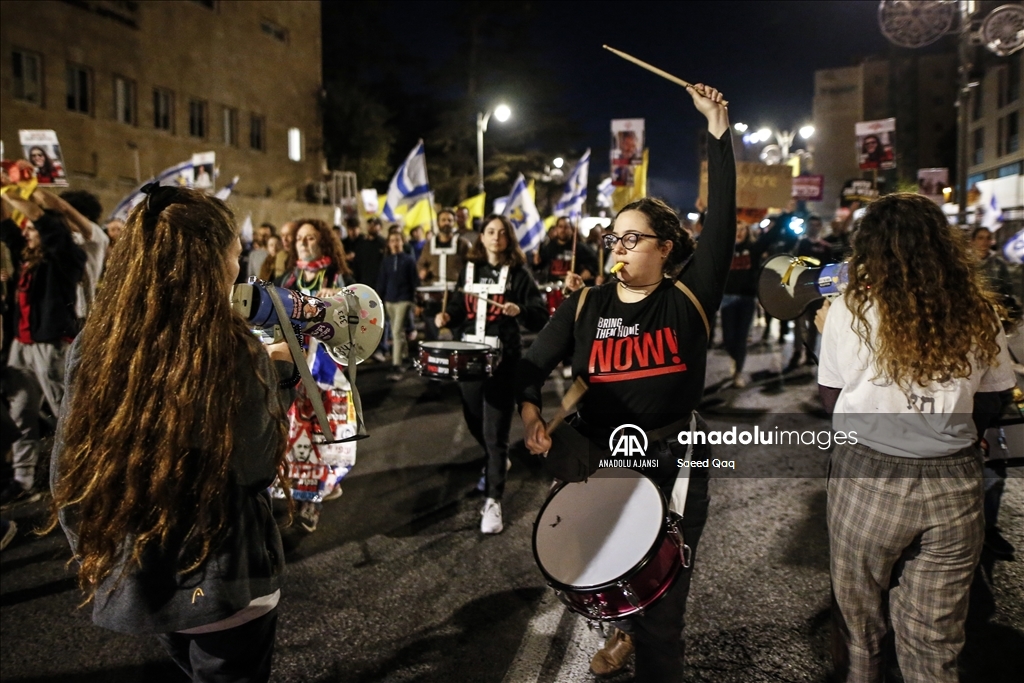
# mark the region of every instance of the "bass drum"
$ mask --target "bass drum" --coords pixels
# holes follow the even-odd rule
[[[548,583],[569,609],[590,619],[600,621],[618,620],[640,613],[658,601],[672,586],[681,568],[689,566],[689,548],[685,545],[677,519],[670,519],[666,502],[659,488],[644,475],[628,468],[602,468],[584,482],[562,484],[554,490],[542,508],[534,525],[533,546],[535,560]]]

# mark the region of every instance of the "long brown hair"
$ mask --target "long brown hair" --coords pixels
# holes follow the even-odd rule
[[[79,583],[90,600],[101,583],[124,561],[123,571],[140,566],[145,552],[154,547],[177,550],[178,572],[188,573],[201,565],[224,537],[228,520],[228,487],[238,405],[243,389],[238,368],[259,368],[261,350],[242,318],[232,311],[225,288],[228,277],[227,255],[238,234],[232,214],[224,203],[197,191],[178,189],[167,207],[148,209],[146,201],[132,212],[110,261],[92,312],[79,339],[81,360],[71,388],[72,398],[62,428],[64,443],[53,500],[51,529],[58,509],[73,507],[78,539]],[[287,439],[283,420],[279,420],[276,467],[283,482]],[[272,390],[256,372],[270,399]]]
[[[965,237],[947,219],[935,203],[921,195],[897,192],[871,203],[853,236],[848,285],[844,298],[859,325],[854,325],[862,341],[873,351],[879,376],[907,390],[915,383],[921,386],[970,376],[973,360],[983,366],[994,364],[999,352],[997,337],[1000,327],[994,301],[976,268]],[[878,329],[873,340],[866,312],[872,306],[878,311]]]
[[[295,221],[295,228],[290,255],[293,265],[297,258],[297,251],[296,246],[297,234],[304,225],[308,224],[315,228],[318,234],[318,244],[322,254],[331,258],[332,263],[343,276],[351,276],[352,272],[348,265],[344,248],[334,230],[323,220],[312,218],[303,218]]]
[[[512,267],[525,266],[526,258],[520,246],[516,237],[514,228],[507,217],[495,213],[483,219],[481,234],[492,221],[500,221],[507,239],[507,247],[499,256],[499,266],[508,266]],[[487,251],[479,237],[468,250],[467,259],[477,264],[487,263]]]

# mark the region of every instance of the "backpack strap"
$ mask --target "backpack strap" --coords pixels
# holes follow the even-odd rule
[[[593,287],[584,287],[581,291],[578,301],[576,309],[574,321],[578,321],[580,315],[584,305],[584,303],[591,288]]]
[[[684,284],[677,279],[674,284],[676,288],[683,292],[690,300],[693,303],[701,317],[709,341],[711,332],[708,318],[703,307],[693,292]]]

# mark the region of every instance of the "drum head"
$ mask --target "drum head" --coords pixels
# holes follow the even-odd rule
[[[493,347],[481,343],[452,340],[453,341],[426,341],[420,343],[420,347],[424,349],[442,351],[487,351]]]
[[[538,563],[549,578],[566,586],[584,589],[606,585],[623,577],[649,554],[660,535],[665,515],[665,504],[660,492],[653,482],[638,472],[624,468],[601,468],[585,482],[566,484],[549,499],[538,518],[534,533],[534,548]]]

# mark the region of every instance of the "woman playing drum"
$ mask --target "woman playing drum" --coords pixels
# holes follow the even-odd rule
[[[735,169],[727,113],[721,93],[712,88],[699,85],[687,88],[697,109],[708,118],[708,211],[699,251],[672,209],[658,199],[642,199],[622,209],[604,243],[619,265],[618,280],[590,289],[576,319],[580,293],[575,293],[557,312],[518,366],[519,395],[527,448],[537,454],[547,453],[552,444],[540,411],[541,386],[550,372],[563,358],[571,355],[573,375],[586,380],[590,389],[579,403],[575,425],[595,443],[607,442],[613,429],[629,423],[649,433],[675,424],[688,425],[703,393],[708,338],[706,312],[715,311],[721,300],[732,257],[735,235]],[[693,562],[678,575],[667,595],[640,616],[621,623],[636,646],[636,681],[677,681],[682,679],[681,636]],[[635,468],[653,480],[668,499],[679,472],[676,462],[687,450],[674,439],[675,429],[672,437],[651,438],[645,458],[657,460],[657,467]],[[707,470],[692,469],[682,526],[686,544],[695,551],[707,516]],[[596,673],[609,674],[622,667],[631,648],[629,637],[617,633],[591,664]],[[691,457],[695,460],[707,458],[707,446],[697,446]]]
[[[435,322],[440,329],[449,324],[459,328],[457,338],[500,347],[501,359],[491,378],[480,381],[460,382],[464,413],[469,430],[484,449],[487,456],[485,475],[486,498],[480,532],[496,534],[503,530],[500,501],[504,490],[510,429],[514,408],[514,372],[523,351],[519,323],[533,331],[539,330],[548,319],[547,309],[535,282],[525,267],[525,255],[519,246],[511,223],[503,216],[492,215],[485,220],[483,233],[467,254],[468,261],[458,281],[458,291],[465,293],[451,297],[446,310],[436,315]]]

